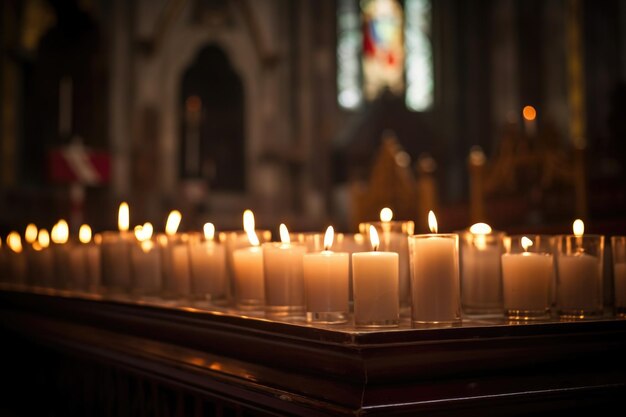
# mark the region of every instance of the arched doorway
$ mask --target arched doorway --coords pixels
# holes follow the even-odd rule
[[[216,45],[208,45],[201,50],[194,61],[185,72],[182,78],[180,102],[181,164],[180,174],[182,178],[201,178],[206,180],[211,190],[226,192],[240,192],[245,190],[245,149],[244,126],[244,94],[242,81],[233,68],[225,52]]]

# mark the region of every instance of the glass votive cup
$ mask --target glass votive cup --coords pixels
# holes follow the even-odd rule
[[[505,317],[512,321],[544,320],[550,318],[550,310],[552,298],[552,286],[554,279],[553,236],[545,235],[515,235],[504,238],[505,252],[502,256],[503,305]],[[524,249],[521,241],[523,237],[531,240],[532,244]]]
[[[102,233],[101,252],[102,281],[101,286],[106,293],[113,294],[127,293],[130,290],[132,273],[131,269],[130,256],[131,247],[134,237],[130,232],[124,232],[107,231]]]
[[[161,295],[163,274],[162,270],[161,247],[152,240],[146,240],[140,242],[138,241],[133,244],[131,250],[131,259],[132,279],[131,294],[137,297],[142,298],[158,297]]]
[[[461,322],[460,280],[458,246],[458,234],[420,234],[409,237],[411,286],[412,302],[411,319],[414,326],[432,325],[439,326],[451,326]]]
[[[162,269],[162,298],[170,300],[184,300],[189,299],[191,291],[191,273],[189,251],[188,243],[189,239],[189,235],[184,233],[178,234],[167,236],[160,233],[157,237],[157,241],[161,249]]]
[[[284,318],[300,316],[304,317],[305,307],[303,268],[303,256],[308,251],[304,245],[269,242],[262,244],[263,256],[265,298],[265,306],[266,316],[270,318]]]
[[[359,230],[361,234],[367,235],[370,226],[375,226],[380,239],[380,250],[399,253],[399,299],[401,315],[406,316],[410,314],[411,303],[409,253],[409,244],[408,239],[414,232],[414,222],[409,220],[403,221],[397,221],[393,220],[388,222],[376,221],[359,223]]]
[[[322,251],[314,253],[308,253],[303,256],[303,267],[306,303],[307,321],[314,324],[334,324],[347,323],[349,316],[349,272],[350,254],[343,252]]]
[[[383,327],[397,327],[399,323],[399,301],[398,296],[399,274],[399,255],[395,252],[373,251],[369,252],[352,253],[352,269],[354,309],[354,322],[356,327],[368,327],[372,328]]]
[[[236,249],[232,252],[233,269],[232,272],[235,307],[240,310],[248,312],[260,313],[264,311],[265,299],[264,276],[263,253],[261,246],[249,246]]]
[[[556,292],[556,310],[561,319],[584,319],[598,316],[603,314],[603,276],[604,254],[604,235],[586,235],[581,236],[563,235],[555,236],[557,277]]]
[[[222,305],[226,304],[227,292],[226,265],[226,253],[224,245],[217,241],[211,240],[207,240],[199,234],[191,235],[189,242],[191,293],[191,300],[199,302],[210,302],[211,304]]]
[[[626,318],[626,236],[612,236],[611,240],[614,286],[614,311],[616,316]]]
[[[487,234],[475,234],[465,230],[459,232],[460,254],[461,300],[463,313],[469,316],[478,315],[503,314],[502,272],[501,263],[501,257],[504,252],[503,239],[506,233],[493,231]]]

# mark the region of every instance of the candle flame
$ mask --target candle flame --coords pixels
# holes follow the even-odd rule
[[[43,248],[43,247],[36,241],[32,243],[32,249],[38,252],[44,249]]]
[[[38,243],[42,248],[46,248],[49,247],[50,243],[50,237],[49,232],[45,229],[40,229],[38,235]]]
[[[328,227],[325,233],[324,240],[324,250],[329,251],[333,243],[334,235],[334,230],[333,226],[328,226]]]
[[[477,223],[472,225],[469,229],[470,233],[480,235],[484,235],[492,233],[492,229],[488,224],[484,223]]]
[[[392,220],[393,216],[393,212],[390,208],[386,207],[380,211],[380,220],[383,222],[389,222]]]
[[[533,245],[533,241],[525,236],[524,235],[521,239],[521,245],[523,248],[525,252],[527,252],[529,247],[530,247]]]
[[[96,245],[100,245],[102,242],[102,235],[100,233],[96,233],[93,237],[93,240]]]
[[[143,225],[139,225],[134,228],[134,230],[135,236],[138,241],[143,242],[150,240],[152,236],[153,232],[153,227],[151,223],[147,222]]]
[[[167,236],[171,236],[175,235],[182,219],[182,214],[177,210],[172,210],[169,214],[166,223],[165,232]]]
[[[92,237],[92,231],[89,225],[85,224],[84,224],[80,226],[79,231],[79,239],[81,243],[86,244],[90,242]]]
[[[244,231],[249,232],[250,230],[254,231],[255,227],[255,220],[253,212],[248,209],[244,211],[243,216],[243,227]]]
[[[38,230],[35,224],[31,223],[29,224],[28,224],[25,230],[25,241],[30,244],[32,244],[37,240],[37,236]]]
[[[288,230],[285,224],[281,223],[279,227],[279,231],[281,242],[284,244],[290,244],[290,238]]]
[[[246,230],[247,236],[249,241],[252,246],[259,246],[260,244],[258,237],[255,232],[254,230],[248,230],[247,232]]]
[[[584,222],[580,219],[576,219],[573,223],[573,232],[576,237],[582,237],[584,233]]]
[[[370,225],[369,231],[370,239],[371,244],[375,252],[376,250],[377,252],[380,242],[379,237],[376,229],[374,226]]]
[[[129,215],[129,206],[127,202],[122,202],[119,207],[118,212],[118,228],[120,232],[127,232],[130,226]]]
[[[522,113],[525,120],[531,121],[535,120],[537,114],[536,109],[532,106],[528,105],[523,108],[523,112]]]
[[[17,253],[21,253],[23,249],[20,234],[14,231],[13,231],[11,232],[10,232],[6,239],[7,243],[7,245],[13,252]]]
[[[435,214],[431,209],[428,214],[428,222],[431,233],[438,233],[438,226]]]
[[[205,240],[209,241],[213,241],[215,236],[215,227],[213,223],[208,222],[204,224],[203,229]]]
[[[51,237],[52,241],[56,244],[64,244],[68,242],[69,236],[69,227],[67,222],[63,219],[60,219],[53,227],[51,233]]]

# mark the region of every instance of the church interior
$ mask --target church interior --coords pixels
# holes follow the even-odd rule
[[[626,254],[626,2],[579,0],[5,0],[0,2],[0,334],[0,379],[12,387],[0,402],[0,417],[54,416],[477,415],[563,415],[577,409],[590,414],[624,404],[626,369],[618,356],[626,346],[626,280],[618,286],[618,273]],[[305,325],[268,307],[260,319],[252,309],[254,296],[239,306],[235,253],[244,211],[253,211],[261,246],[283,239],[281,223],[301,242],[333,225],[335,246],[355,235],[369,243],[380,215],[382,248],[400,256],[397,319],[359,328],[357,277],[364,267],[353,254],[346,266],[346,323],[333,327],[317,310]],[[544,235],[567,241],[575,219],[583,219],[585,234],[574,232],[579,255],[599,257],[599,308],[561,315],[565,246],[554,244],[549,313],[537,321],[507,307],[506,287],[488,316],[472,316],[465,267],[465,235],[472,224],[490,224],[489,236],[536,236],[521,254],[540,249]],[[419,283],[428,257],[418,247],[427,233],[457,236],[455,256],[458,308],[452,321],[429,319],[430,327],[421,330]],[[189,254],[190,286],[185,292],[174,283],[165,297],[166,268],[176,269],[176,247],[205,244],[209,230],[226,250],[223,303],[194,299],[194,256]],[[90,284],[57,261],[62,251],[53,233],[61,221],[76,246],[85,224],[102,245],[97,283]],[[125,246],[148,243],[161,249],[158,279],[159,290],[138,288],[141,274],[131,267],[124,283],[117,229]],[[394,219],[405,222],[401,250],[389,243],[382,208],[391,208]],[[515,252],[516,240],[502,237],[496,260],[500,287],[507,268],[504,257]],[[269,259],[263,249],[265,302],[270,304]],[[168,216],[175,212],[181,227],[170,234]],[[49,279],[40,254],[51,252]],[[125,230],[120,224],[122,205],[130,212]],[[329,252],[330,244],[317,242],[316,250]],[[429,295],[444,298],[442,285]],[[54,242],[40,240],[43,230]]]

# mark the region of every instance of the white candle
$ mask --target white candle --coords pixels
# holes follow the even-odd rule
[[[518,319],[525,319],[544,318],[548,316],[550,305],[550,290],[553,274],[553,255],[546,253],[532,253],[526,251],[522,253],[508,253],[502,255],[503,292],[504,308],[509,318]],[[534,243],[524,236],[521,245],[526,250]]]
[[[185,298],[189,296],[191,287],[190,266],[189,254],[186,235],[177,233],[178,228],[182,219],[181,213],[177,210],[172,210],[169,214],[166,222],[165,231],[165,236],[161,236],[163,277],[162,283],[163,287],[163,296],[167,298]]]
[[[307,320],[311,322],[331,324],[336,323],[345,323],[348,317],[349,309],[349,267],[350,259],[348,253],[338,253],[330,251],[332,243],[333,227],[329,226],[326,233],[325,243],[325,251],[305,254],[303,258],[303,270],[305,287]]]
[[[416,324],[442,323],[449,324],[461,321],[460,288],[459,259],[458,252],[458,234],[438,234],[436,219],[432,210],[429,214],[429,223],[432,234],[415,235],[410,238],[411,250],[411,281],[412,303],[412,321]]]
[[[597,257],[582,253],[571,255],[559,255],[557,264],[558,272],[557,303],[559,310],[568,311],[572,311],[577,310],[584,315],[584,312],[591,313],[596,312],[602,309],[602,282],[600,272],[600,265]]]
[[[37,242],[42,250],[35,253],[38,260],[36,263],[37,267],[37,282],[41,285],[49,288],[53,286],[54,280],[54,265],[53,252],[50,248],[50,235],[46,229],[40,229],[38,232]]]
[[[253,214],[250,210],[246,210],[243,217],[244,221],[244,227],[251,247],[237,249],[233,251],[233,272],[235,284],[235,296],[237,307],[243,310],[260,310],[264,307],[265,299],[263,252],[259,246],[260,242],[254,230],[254,218]]]
[[[132,246],[131,255],[131,260],[133,280],[132,291],[135,294],[141,296],[156,296],[160,294],[162,287],[162,273],[161,250],[152,240],[153,226],[149,223],[145,223],[144,225],[135,229],[136,244]]]
[[[190,294],[191,285],[190,284],[190,265],[188,248],[186,243],[180,243],[172,246],[171,249],[171,257],[173,274],[174,280],[169,282],[169,286],[168,289],[174,294],[180,297],[188,297]]]
[[[354,318],[356,326],[370,327],[397,326],[399,322],[399,301],[398,297],[399,275],[399,255],[394,252],[377,252],[379,241],[375,227],[370,226],[370,239],[375,250],[371,252],[354,253],[352,257],[354,302]]]
[[[69,237],[69,227],[66,221],[62,219],[52,228],[51,237],[54,244],[52,247],[54,262],[54,272],[55,276],[54,283],[54,287],[61,289],[67,289],[73,287],[73,276],[70,264],[70,256],[73,244],[68,243]]]
[[[285,225],[281,223],[280,228],[281,243],[266,243],[262,245],[263,256],[265,291],[265,300],[266,312],[268,316],[279,317],[303,314],[305,309],[305,303],[303,273],[303,257],[307,250],[304,245],[291,244],[289,234]]]
[[[8,253],[9,279],[11,283],[24,284],[27,274],[27,259],[24,253],[20,235],[16,232],[11,232],[7,237],[7,245],[11,251]]]
[[[615,301],[615,307],[618,314],[626,314],[626,262],[618,262],[614,264],[614,279]]]
[[[131,273],[130,250],[133,237],[129,230],[129,205],[124,202],[120,204],[118,212],[118,226],[119,232],[115,232],[109,231],[102,234],[101,252],[102,274],[102,285],[105,290],[111,294],[126,293],[130,289],[131,283]]]
[[[205,237],[205,241],[198,241],[190,244],[191,277],[191,290],[192,294],[195,298],[214,302],[223,300],[227,297],[226,264],[225,246],[214,240],[215,227],[210,223],[204,225]]]

